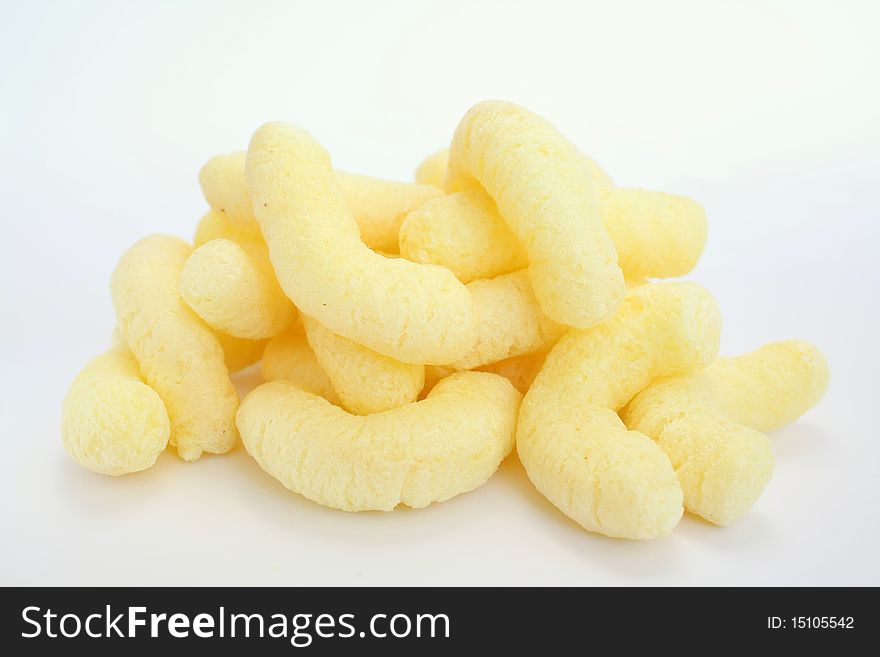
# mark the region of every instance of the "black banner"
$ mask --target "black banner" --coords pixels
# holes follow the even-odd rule
[[[510,649],[520,652],[581,647],[585,652],[605,646],[690,652],[771,647],[854,648],[874,630],[877,613],[872,591],[853,589],[420,589],[313,588],[295,589],[125,589],[121,588],[43,589],[5,589],[2,604],[2,646],[16,656],[35,649],[41,654],[60,654],[65,648],[86,649],[91,656],[160,648],[163,654],[192,654],[193,648],[214,651],[235,650],[237,654],[343,654],[364,651],[391,654],[446,654],[458,649]]]

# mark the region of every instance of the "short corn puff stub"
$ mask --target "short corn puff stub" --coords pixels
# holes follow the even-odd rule
[[[71,457],[82,466],[99,473],[115,476],[136,472],[151,467],[168,443],[171,428],[165,405],[156,392],[142,380],[136,359],[124,345],[118,345],[90,361],[78,375],[71,385],[64,400],[62,414],[62,433],[64,445]]]
[[[443,191],[432,185],[391,181],[350,173],[336,171],[334,175],[341,192],[358,225],[361,238],[371,249],[393,254],[398,252],[398,235],[400,227],[407,214],[429,200],[443,195]],[[246,152],[241,151],[215,157],[208,161],[200,173],[200,180],[205,198],[214,211],[241,226],[245,230],[259,234],[245,175]]]
[[[291,328],[269,340],[262,357],[261,365],[263,381],[287,380],[305,391],[322,397],[334,405],[341,406],[342,404],[333,387],[330,380],[318,361],[307,339],[304,327],[300,318]]]
[[[243,151],[213,156],[199,171],[199,182],[204,198],[212,209],[233,223],[248,225],[251,230],[255,227],[252,207],[244,174],[245,155]]]
[[[770,343],[753,352],[734,358],[723,358],[703,369],[659,382],[638,394],[621,412],[621,417],[628,427],[652,437],[668,455],[677,474],[684,494],[685,508],[715,524],[728,525],[744,515],[760,496],[772,474],[774,461],[768,437],[764,433],[796,419],[819,401],[827,387],[829,376],[825,359],[815,346],[799,341]]]
[[[495,202],[502,217],[526,249],[529,260],[529,273],[534,291],[544,313],[558,323],[580,328],[588,328],[612,317],[624,295],[624,280],[613,245],[602,223],[597,190],[589,166],[578,150],[544,119],[514,104],[498,101],[486,101],[471,108],[456,129],[450,149],[446,186],[449,192],[483,188]]]
[[[199,222],[194,239],[196,250],[187,262],[181,277],[181,292],[187,302],[207,324],[227,334],[247,339],[257,340],[274,336],[292,324],[297,314],[292,302],[284,295],[270,262],[267,248],[256,221],[245,222],[237,221],[212,208]]]
[[[344,408],[354,414],[363,415],[384,411],[416,400],[425,383],[425,366],[404,363],[378,353],[333,333],[321,325],[318,321],[308,317],[303,317],[303,323],[308,341],[322,369],[326,373]]]
[[[631,188],[615,188],[603,195],[602,206],[605,227],[617,251],[620,265],[627,278],[672,278],[686,275],[695,267],[704,249],[707,237],[707,221],[705,212],[700,205],[688,197],[677,195]]]
[[[292,303],[284,294],[276,278],[268,258],[268,251],[262,242],[241,243],[219,237],[195,249],[186,262],[181,275],[180,294],[193,311],[212,328],[236,337],[254,340],[269,338],[289,327],[296,316],[296,310]]]
[[[265,125],[254,134],[248,155],[247,172],[251,197],[279,282],[287,295],[303,313],[316,319],[329,330],[382,354],[410,364],[440,364],[452,362],[464,354],[476,338],[476,311],[468,290],[445,268],[383,257],[369,249],[361,240],[358,228],[335,180],[327,153],[308,133],[292,126],[277,123]]]
[[[708,364],[717,356],[721,319],[714,301],[705,289],[693,283],[658,283],[630,289],[619,312],[609,321],[591,329],[568,331],[551,351],[524,399],[517,429],[517,451],[528,476],[542,494],[585,529],[612,537],[648,539],[668,535],[682,516],[682,491],[668,456],[646,435],[627,429],[615,412],[657,377],[682,372]]]
[[[223,350],[215,334],[185,304],[179,293],[180,274],[192,250],[192,246],[177,238],[155,234],[138,242],[123,255],[112,276],[111,289],[120,333],[136,358],[145,381],[158,393],[166,407],[171,424],[170,442],[184,460],[196,460],[203,452],[224,453],[233,447],[238,437],[234,422],[239,399],[230,380]]]
[[[289,489],[323,505],[347,511],[392,510],[401,503],[417,509],[467,492],[485,483],[512,448],[520,395],[504,377],[482,372],[461,372],[441,380],[424,400],[367,416],[355,416],[283,380],[259,386],[242,401],[237,421],[247,451],[263,469]]]

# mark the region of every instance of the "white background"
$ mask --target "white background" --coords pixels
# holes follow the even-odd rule
[[[3,2],[0,26],[0,123],[3,255],[0,259],[3,471],[0,480],[0,584],[880,584],[880,431],[877,420],[880,184],[880,9],[869,2],[462,2],[29,2]],[[305,125],[330,151],[338,168],[408,180],[421,157],[445,145],[467,106],[486,97],[514,100],[544,115],[607,169],[619,184],[689,194],[707,207],[711,238],[693,277],[715,292],[725,316],[722,350],[733,355],[773,340],[799,336],[823,347],[834,377],[825,401],[797,423],[773,434],[778,470],[753,512],[731,528],[718,529],[687,516],[668,539],[642,543],[611,540],[583,532],[536,493],[513,456],[485,487],[427,510],[350,514],[324,509],[283,489],[241,451],[185,465],[169,452],[145,473],[113,479],[82,470],[63,451],[59,430],[60,405],[67,386],[84,363],[107,347],[114,322],[108,279],[122,250],[147,233],[164,232],[190,237],[205,206],[195,179],[202,162],[215,153],[244,148],[253,129],[268,119]]]

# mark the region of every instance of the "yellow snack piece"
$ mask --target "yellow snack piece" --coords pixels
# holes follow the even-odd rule
[[[478,318],[477,339],[465,355],[451,364],[456,368],[468,370],[512,357],[548,349],[564,332],[566,327],[551,320],[542,312],[531,286],[527,270],[522,270],[496,278],[476,280],[466,285],[473,299]]]
[[[706,368],[660,382],[639,393],[620,413],[627,426],[654,439],[670,458],[684,493],[684,502],[686,509],[718,525],[728,525],[744,515],[754,504],[772,475],[774,461],[769,441],[764,433],[796,419],[819,401],[827,387],[829,376],[826,361],[817,348],[805,342],[789,341],[768,344],[753,352],[734,358],[722,358]]]
[[[292,324],[296,316],[296,308],[284,294],[269,260],[269,252],[258,224],[254,221],[247,223],[238,222],[217,210],[210,210],[200,219],[193,242],[196,249],[181,274],[181,293],[186,301],[209,326],[238,337],[256,340],[276,335]],[[202,250],[218,240],[226,241]],[[238,250],[227,242],[239,245]]]
[[[308,133],[292,126],[275,123],[262,126],[252,138],[247,161],[247,173],[252,200],[278,279],[287,295],[304,314],[312,316],[333,332],[387,356],[409,363],[450,363],[461,357],[475,339],[477,318],[473,302],[467,289],[445,268],[383,257],[369,249],[360,239],[358,228],[333,176],[329,155]]]
[[[138,242],[123,255],[112,276],[111,289],[120,333],[136,358],[145,381],[155,390],[165,404],[171,423],[170,443],[176,446],[180,457],[188,461],[198,459],[203,452],[222,453],[232,448],[238,438],[234,420],[238,399],[229,377],[222,348],[214,333],[184,303],[179,292],[180,273],[193,248],[185,242],[171,236],[153,235]]]
[[[625,289],[623,277],[614,247],[602,223],[596,186],[585,158],[547,121],[513,104],[499,101],[486,101],[470,109],[457,128],[451,144],[446,184],[447,190],[452,192],[483,188],[496,203],[500,214],[526,249],[532,286],[543,311],[551,319],[564,325],[587,328],[610,318],[621,303]]]
[[[407,214],[426,201],[443,195],[442,189],[429,185],[391,181],[345,172],[334,172],[336,181],[357,223],[362,239],[366,245],[375,250],[393,253],[398,252],[398,235],[400,226]],[[205,198],[215,211],[244,226],[247,231],[253,232],[257,228],[245,175],[246,153],[242,151],[214,157],[205,164],[200,174],[200,181]]]
[[[165,406],[157,393],[141,379],[136,359],[123,344],[113,348],[90,361],[73,381],[63,402],[62,419],[62,433],[64,447],[75,461],[84,467],[99,473],[116,476],[143,470],[152,466],[167,444],[170,436],[170,423]]]
[[[684,276],[695,267],[702,253],[707,237],[707,222],[705,212],[700,205],[688,197],[637,189],[616,188],[603,195],[602,209],[605,227],[617,251],[620,265],[628,278],[668,278]]]
[[[449,149],[442,149],[425,158],[419,165],[415,172],[415,181],[421,184],[430,185],[439,188],[443,188],[445,180],[449,154]]]
[[[507,378],[523,395],[527,392],[543,365],[548,352],[543,350],[538,352],[511,357],[485,366],[479,367],[478,371],[491,372]]]
[[[529,262],[526,250],[499,214],[492,199],[482,190],[470,190],[431,200],[408,215],[401,226],[399,238],[401,255],[414,262],[442,265],[452,270],[461,281],[466,283],[479,278],[490,278],[527,267]],[[600,192],[602,221],[617,253],[619,265],[627,278],[668,278],[686,275],[696,264],[706,242],[707,226],[705,213],[699,204],[686,197],[635,189],[605,188]]]
[[[284,295],[268,259],[268,252],[263,242],[240,243],[221,238],[212,240],[197,248],[187,260],[181,274],[180,287],[181,295],[188,305],[212,328],[236,337],[257,340],[272,337],[289,326],[297,314],[292,302]]]
[[[615,412],[657,377],[682,372],[708,364],[717,354],[721,319],[713,299],[705,289],[693,283],[658,283],[629,289],[621,309],[611,320],[589,330],[569,330],[549,353],[546,362],[524,398],[517,433],[517,452],[533,484],[560,510],[588,530],[614,537],[648,540],[669,533],[682,516],[682,490],[668,457],[653,440],[638,432],[628,431]]]
[[[252,208],[244,175],[245,153],[241,151],[213,156],[202,168],[199,173],[199,182],[205,199],[213,210],[235,223],[250,224],[252,230],[254,220]]]
[[[521,396],[505,378],[487,373],[461,372],[440,381],[425,400],[367,416],[354,416],[288,382],[277,381],[260,386],[244,399],[236,417],[244,446],[263,469],[291,490],[321,504],[346,511],[392,510],[401,503],[417,509],[471,490],[488,480],[511,449]]]
[[[303,316],[303,323],[308,341],[322,370],[326,373],[344,408],[354,414],[363,415],[384,411],[416,400],[424,385],[425,377],[425,366],[404,363],[378,353],[351,341],[328,330],[316,320]]]
[[[262,363],[262,376],[265,381],[286,380],[305,391],[325,398],[332,404],[340,406],[341,402],[327,375],[320,365],[307,340],[304,328],[301,321],[297,321],[290,329],[272,338],[268,343],[263,354]]]

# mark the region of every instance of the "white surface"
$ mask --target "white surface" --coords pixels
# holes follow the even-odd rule
[[[879,584],[880,436],[877,420],[880,101],[878,90],[880,9],[876,3],[738,2],[611,3],[501,2],[266,3],[4,2],[0,36],[0,126],[4,253],[0,263],[3,317],[2,437],[0,584]],[[60,404],[68,384],[87,359],[106,348],[114,322],[108,290],[109,276],[123,248],[152,231],[190,236],[204,206],[195,180],[199,167],[211,154],[243,147],[261,121],[284,119],[306,126],[327,146],[340,168],[407,180],[422,156],[444,145],[469,104],[490,96],[515,100],[543,114],[604,165],[619,184],[690,194],[706,206],[712,226],[704,259],[692,276],[714,291],[725,313],[724,353],[740,353],[769,340],[798,337],[815,341],[828,354],[834,379],[825,401],[799,422],[773,435],[778,472],[753,512],[730,529],[719,529],[686,517],[670,538],[645,544],[610,540],[580,531],[533,490],[514,456],[485,487],[427,510],[350,515],[321,508],[281,488],[241,451],[187,465],[167,453],[146,473],[113,480],[82,470],[65,455],[59,433]]]

